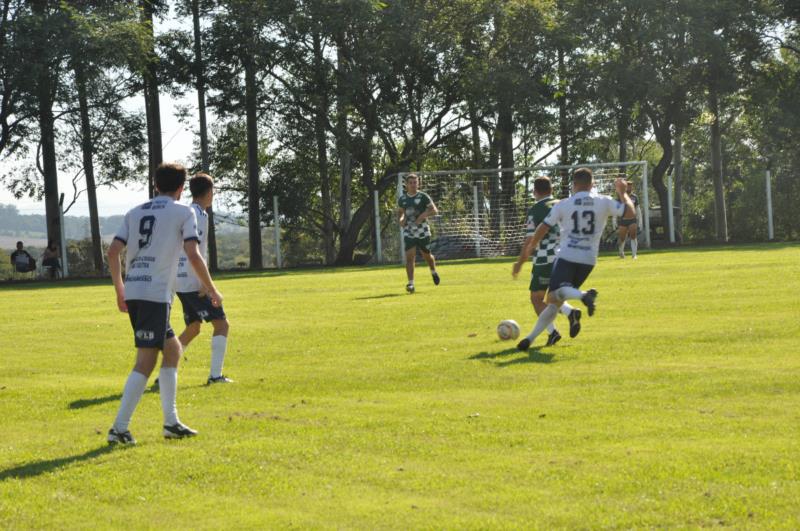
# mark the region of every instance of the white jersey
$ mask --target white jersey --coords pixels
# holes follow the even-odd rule
[[[556,257],[577,263],[591,265],[596,264],[600,241],[608,218],[612,216],[622,216],[625,211],[625,204],[605,195],[585,191],[577,193],[566,199],[560,201],[554,206],[544,221],[548,226],[560,226],[560,248]]]
[[[172,299],[178,261],[178,257],[185,241],[198,240],[196,216],[192,208],[178,203],[168,196],[161,195],[133,209],[126,214],[123,224],[115,237],[127,245],[125,288],[125,299],[169,303]]]
[[[188,261],[185,251],[181,249],[178,261],[176,284],[176,292],[181,293],[196,292],[201,290],[202,284]],[[207,254],[208,242],[207,238],[208,224],[208,214],[196,203],[192,203],[191,207],[195,213],[197,220],[197,227],[199,239],[199,250],[204,259],[207,260]]]

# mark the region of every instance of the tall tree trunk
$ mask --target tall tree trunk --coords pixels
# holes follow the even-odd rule
[[[567,87],[566,78],[565,53],[563,49],[559,47],[558,52],[558,77],[559,89],[557,99],[558,104],[559,120],[560,156],[559,164],[564,165],[569,164],[569,139],[566,92]],[[561,171],[561,197],[568,197],[570,192],[569,176],[567,170],[565,169]]]
[[[477,112],[475,108],[475,104],[471,98],[468,102],[468,109],[471,131],[472,164],[473,169],[480,169],[484,167],[481,147],[480,130],[478,120]]]
[[[716,88],[712,83],[709,96],[709,105],[712,116],[711,128],[711,154],[712,176],[714,188],[715,223],[716,241],[723,243],[728,241],[728,235],[727,220],[724,191],[722,163],[722,143],[719,116],[719,96]]]
[[[315,108],[315,133],[317,152],[317,159],[319,175],[323,218],[323,242],[326,266],[333,264],[336,258],[333,211],[332,188],[328,163],[326,120],[329,110],[328,85],[325,72],[321,35],[316,32],[312,35],[314,55],[314,70],[317,77],[316,83],[319,100]]]
[[[263,269],[263,260],[260,218],[260,194],[259,161],[258,153],[259,145],[257,125],[257,93],[255,67],[250,56],[244,59],[245,73],[245,92],[247,143],[248,197],[250,260],[250,269]]]
[[[647,114],[650,119],[658,143],[662,149],[662,155],[652,172],[652,184],[658,196],[659,200],[664,237],[668,240],[668,234],[669,218],[672,214],[669,210],[668,191],[664,178],[668,170],[673,158],[672,149],[672,139],[671,126],[666,118],[662,119],[651,109],[646,109]],[[646,211],[642,215],[649,215]]]
[[[340,215],[339,219],[340,241],[340,246],[343,245],[342,239],[349,229],[352,213],[352,158],[347,120],[350,99],[349,94],[350,89],[349,70],[343,48],[345,37],[340,35],[337,51],[337,61],[338,65],[337,78],[337,121],[336,125],[337,147],[340,163]],[[339,257],[343,256],[340,249]]]
[[[209,161],[208,138],[206,109],[204,64],[202,54],[202,36],[200,26],[200,19],[199,0],[192,0],[191,5],[193,22],[194,44],[194,63],[196,88],[198,100],[199,130],[200,134],[201,166],[203,172],[209,173]],[[211,271],[218,271],[218,260],[216,236],[213,206],[208,207],[208,264]]]
[[[676,126],[675,131],[673,161],[674,180],[673,185],[674,189],[673,194],[673,208],[675,215],[676,241],[681,244],[683,240],[682,233],[683,220],[682,207],[682,199],[683,177],[682,141],[683,129],[681,126]]]
[[[87,95],[87,82],[83,64],[78,60],[75,66],[75,72],[78,95],[81,126],[82,153],[83,157],[83,167],[86,180],[90,219],[92,246],[92,252],[95,270],[99,275],[103,275],[103,256],[102,243],[99,225],[99,217],[93,161],[94,147]]]
[[[510,104],[505,97],[501,97],[499,103],[499,109],[496,136],[499,146],[501,168],[514,168],[513,137],[514,130],[513,115]],[[503,171],[501,177],[501,207],[498,213],[497,228],[502,231],[505,223],[518,218],[513,199],[515,195],[516,180],[514,171]],[[499,238],[503,236],[498,233]]]
[[[155,44],[153,30],[154,8],[152,0],[141,0],[142,16],[148,30],[148,51],[149,59],[143,77],[144,85],[145,107],[147,123],[149,171],[148,178],[148,192],[150,197],[154,197],[154,182],[155,170],[163,160],[160,113],[159,90],[157,75]]]
[[[47,237],[62,248],[65,243],[61,239],[61,227],[58,186],[58,178],[55,139],[55,121],[52,109],[55,90],[56,75],[52,70],[49,63],[50,54],[47,33],[43,26],[37,39],[37,44],[42,47],[37,56],[40,60],[36,66],[39,70],[37,80],[38,116],[42,157],[47,231]],[[40,17],[44,27],[48,16],[47,2],[43,0],[36,0],[32,5],[34,13]]]

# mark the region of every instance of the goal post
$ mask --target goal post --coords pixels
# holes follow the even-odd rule
[[[428,219],[434,232],[431,247],[433,254],[445,258],[466,258],[510,255],[518,252],[525,235],[524,213],[533,202],[532,189],[534,178],[547,175],[553,181],[554,195],[563,197],[562,190],[569,190],[569,177],[576,168],[586,167],[592,169],[595,177],[595,187],[598,192],[614,195],[613,181],[619,176],[632,180],[639,196],[643,217],[643,242],[647,249],[651,247],[650,201],[648,162],[642,161],[559,165],[549,165],[495,169],[473,169],[403,172],[397,175],[397,199],[403,194],[405,178],[412,173],[420,178],[420,191],[427,193],[438,207],[439,214]],[[405,264],[405,245],[402,227],[398,227],[401,255],[400,262]]]

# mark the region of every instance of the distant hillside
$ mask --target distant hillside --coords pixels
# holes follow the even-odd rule
[[[0,247],[8,248],[5,244],[8,239],[19,239],[42,240],[46,239],[46,220],[44,215],[36,214],[20,214],[16,206],[0,204]],[[72,216],[66,215],[65,220],[65,231],[67,239],[82,239],[91,237],[89,217]],[[124,217],[119,215],[100,218],[100,231],[103,236],[113,235],[119,227]]]

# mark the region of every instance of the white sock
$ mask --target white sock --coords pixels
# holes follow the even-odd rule
[[[553,323],[552,322],[548,325],[547,326],[546,330],[547,328],[548,333],[552,334],[555,330],[555,327]]]
[[[583,297],[584,293],[580,290],[576,288],[568,286],[564,286],[559,288],[556,293],[560,300],[566,301],[567,300],[579,300]]]
[[[621,240],[618,246],[619,248],[619,252],[623,254],[624,254],[625,242],[625,240]]]
[[[117,416],[112,427],[118,432],[123,432],[127,431],[132,415],[140,400],[144,392],[147,382],[147,377],[136,371],[132,371],[127,379],[125,384],[121,401]]]
[[[558,313],[558,309],[554,304],[549,304],[541,313],[531,333],[526,336],[532,343],[538,335],[549,325],[553,323]]]
[[[634,239],[631,239],[631,251],[634,258],[637,254],[638,248],[638,241],[636,238],[632,238]]]
[[[222,335],[212,336],[211,345],[211,361],[210,376],[213,378],[221,377],[227,345],[227,337]]]
[[[570,314],[575,308],[568,303],[564,302],[561,307],[560,310],[561,313],[567,316],[571,315]]]
[[[165,425],[174,425],[179,422],[176,405],[177,385],[177,367],[161,367],[159,374],[159,390]]]

